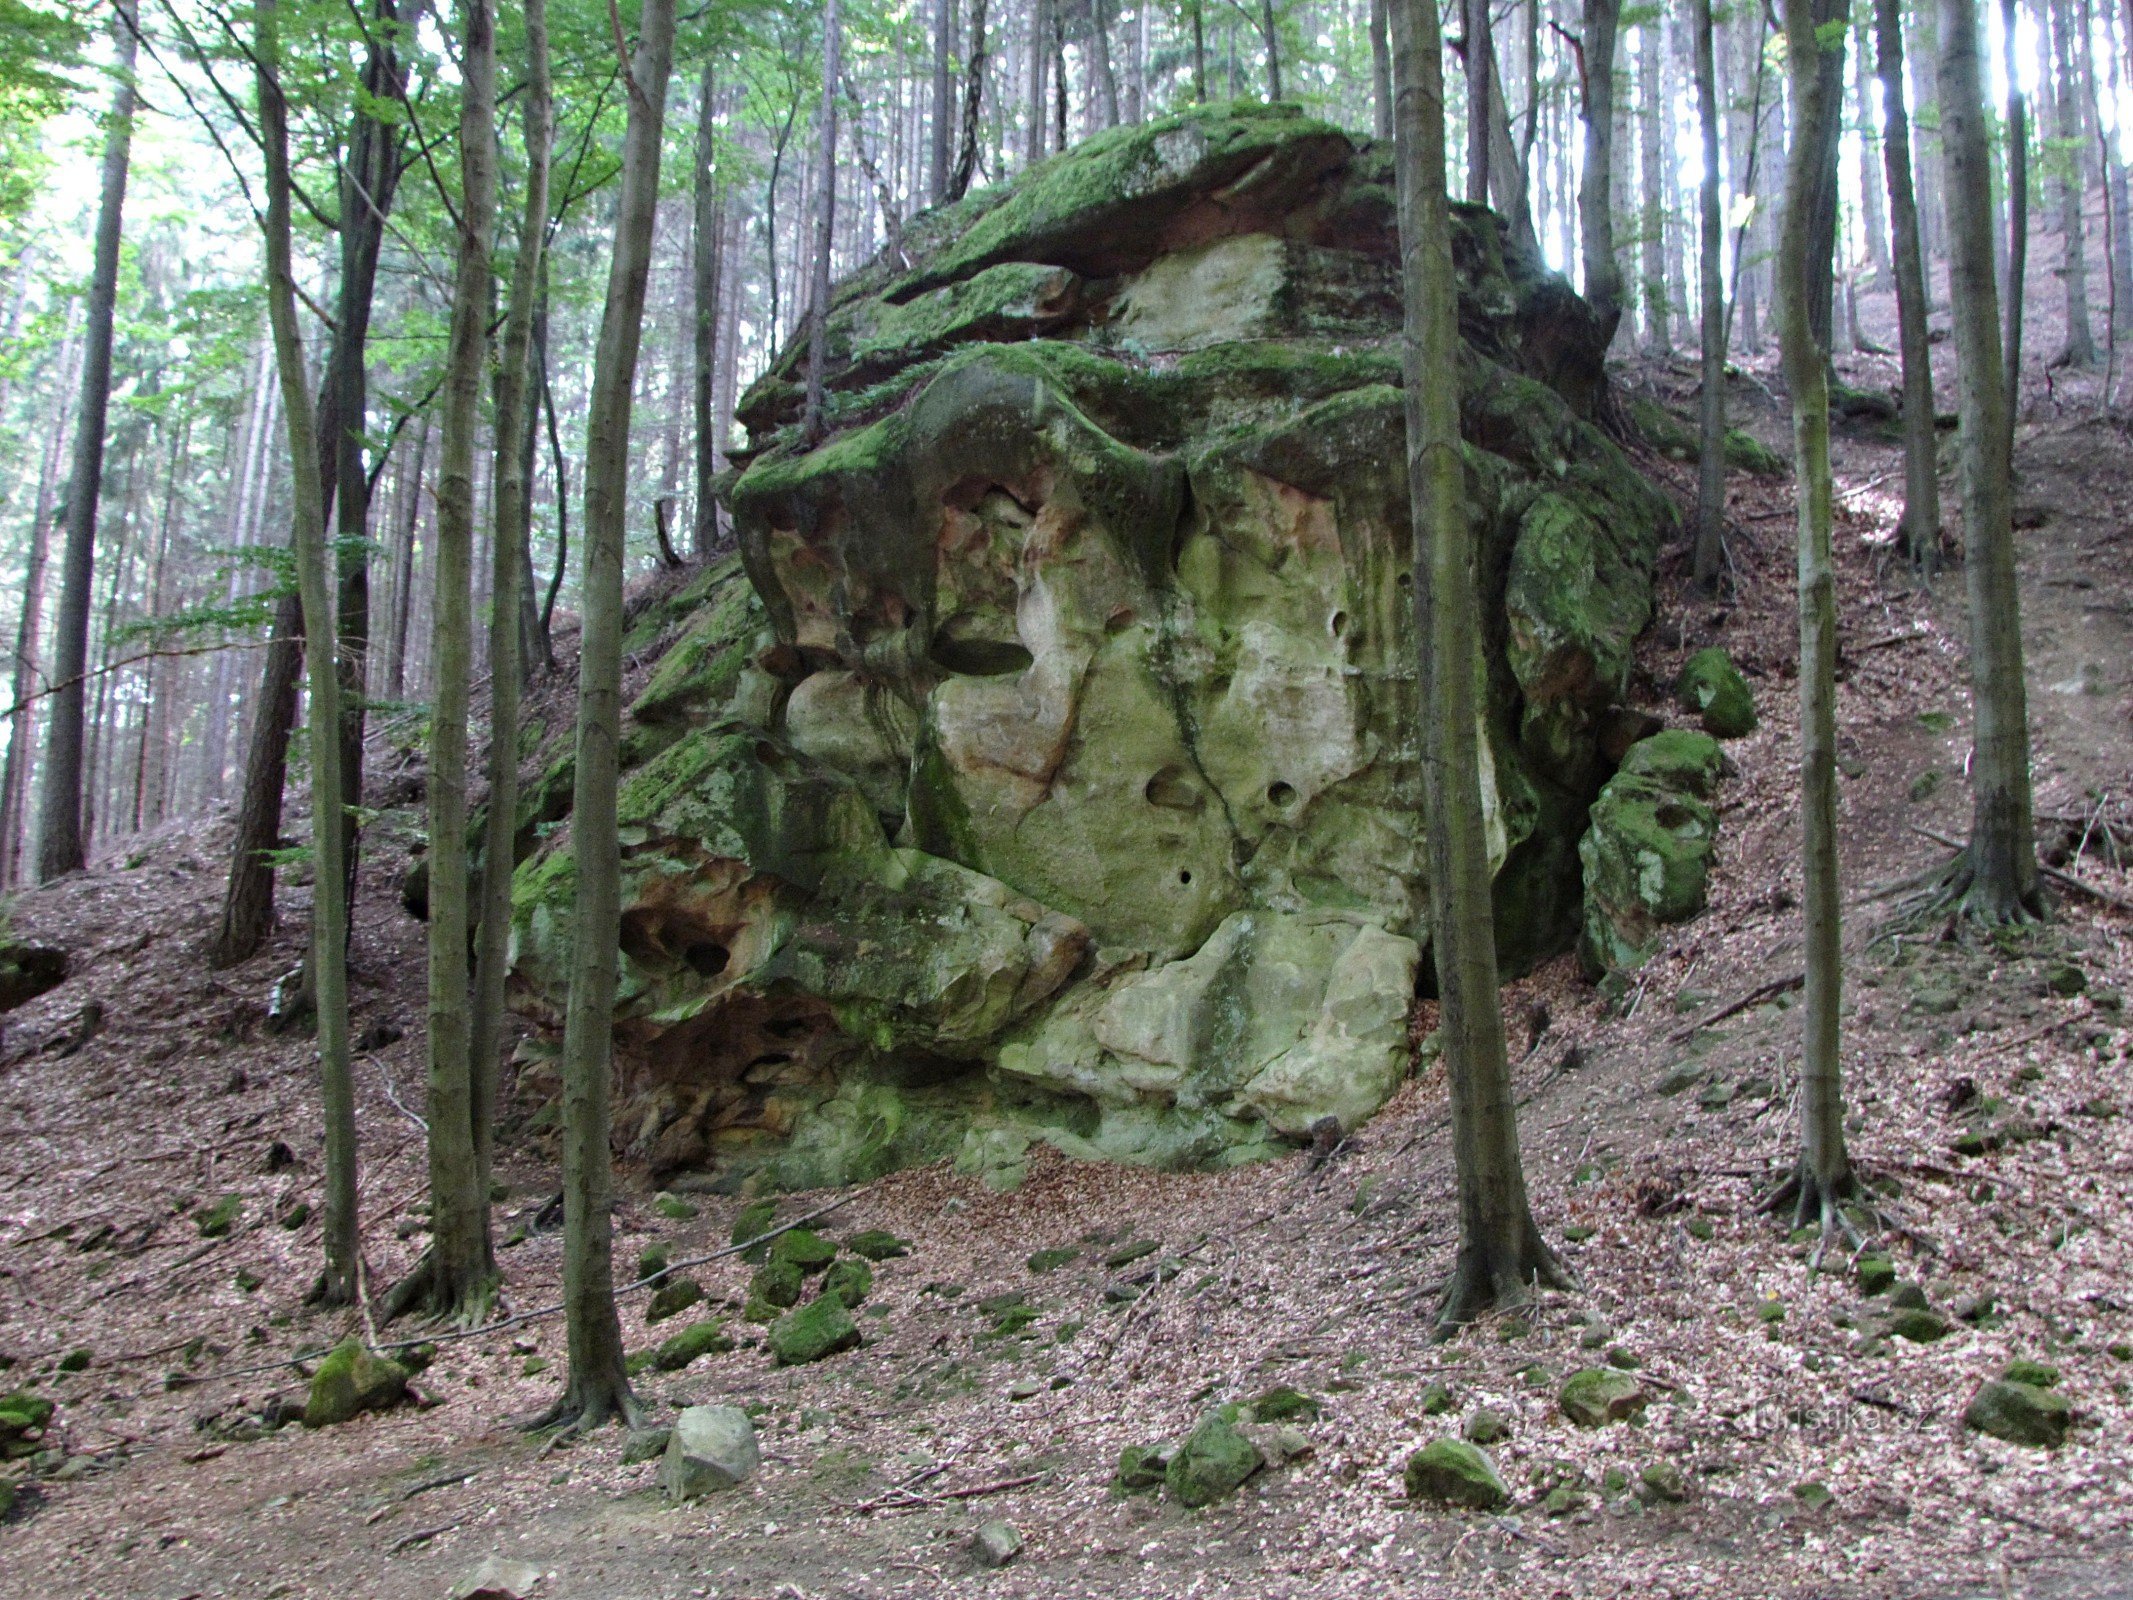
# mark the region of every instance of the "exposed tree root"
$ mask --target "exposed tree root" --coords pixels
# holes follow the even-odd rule
[[[617,1383],[599,1384],[583,1382],[574,1374],[563,1393],[546,1409],[521,1420],[517,1426],[526,1433],[556,1430],[543,1449],[559,1449],[569,1442],[590,1433],[612,1421],[620,1422],[627,1430],[641,1427],[646,1416],[626,1380]]]
[[[1815,1225],[1821,1233],[1809,1265],[1810,1276],[1818,1272],[1831,1242],[1841,1239],[1854,1253],[1865,1248],[1866,1238],[1844,1208],[1847,1204],[1870,1211],[1879,1225],[1879,1214],[1859,1199],[1860,1186],[1849,1165],[1834,1180],[1819,1177],[1803,1158],[1788,1177],[1758,1206],[1763,1213],[1776,1215],[1791,1209],[1794,1229]]]
[[[1493,1248],[1464,1242],[1433,1317],[1433,1337],[1440,1341],[1456,1336],[1466,1325],[1492,1312],[1507,1311],[1530,1303],[1541,1289],[1575,1291],[1579,1286],[1575,1277],[1546,1244],[1530,1221],[1514,1248]]]
[[[456,1293],[436,1267],[434,1252],[425,1251],[414,1267],[386,1293],[380,1307],[381,1320],[388,1325],[400,1317],[420,1309],[442,1323],[446,1321],[461,1329],[478,1329],[488,1322],[494,1310],[501,1281],[493,1271]]]
[[[1896,885],[1876,898],[1901,896],[1891,916],[1876,929],[1872,942],[1878,944],[1902,935],[1918,932],[1935,921],[1963,919],[1988,928],[2030,925],[2046,920],[2047,910],[2041,895],[2034,892],[2026,899],[1978,874],[1970,848],[1962,845],[1948,860]],[[1936,843],[1951,843],[1938,835],[1928,834]]]

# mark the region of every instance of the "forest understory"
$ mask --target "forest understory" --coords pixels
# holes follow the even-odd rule
[[[825,1233],[888,1229],[910,1248],[877,1266],[859,1351],[784,1370],[755,1341],[637,1381],[654,1423],[708,1401],[756,1408],[764,1465],[738,1491],[671,1508],[613,1428],[553,1449],[513,1424],[550,1400],[564,1357],[556,1316],[438,1344],[412,1406],[317,1432],[273,1424],[303,1405],[297,1359],[342,1337],[414,1338],[420,1327],[373,1328],[371,1304],[420,1252],[423,930],[401,910],[391,815],[370,830],[350,956],[369,1299],[358,1314],[307,1310],[317,1224],[283,1225],[318,1188],[321,1127],[310,1041],[267,1031],[269,995],[300,958],[297,895],[269,952],[215,975],[196,956],[217,915],[227,823],[165,827],[125,855],[15,901],[14,930],[74,952],[68,981],[7,1017],[0,1063],[0,1352],[60,1405],[49,1442],[66,1463],[19,1494],[0,1536],[0,1593],[28,1596],[442,1596],[491,1554],[534,1563],[545,1596],[1380,1595],[2099,1596],[2133,1594],[2133,1141],[2122,996],[2133,983],[2133,719],[2133,441],[2099,415],[2091,376],[2034,385],[2017,447],[2022,597],[2045,857],[2098,892],[2053,885],[2051,922],[1995,935],[1936,922],[1877,940],[1882,888],[1934,864],[1968,819],[1962,573],[1921,584],[1889,543],[1902,472],[1894,443],[1856,428],[1837,433],[1841,814],[1848,947],[1844,1045],[1852,1150],[1885,1213],[1873,1247],[1942,1327],[1927,1343],[1888,1335],[1891,1294],[1869,1295],[1853,1260],[1757,1209],[1795,1147],[1799,864],[1791,482],[1732,477],[1729,597],[1693,597],[1683,547],[1667,552],[1661,618],[1640,644],[1639,704],[1675,718],[1667,689],[1688,652],[1722,642],[1751,677],[1763,727],[1734,745],[1711,902],[1611,1006],[1564,955],[1504,991],[1533,1208],[1580,1286],[1433,1344],[1429,1314],[1457,1242],[1444,1077],[1431,1065],[1337,1147],[1219,1174],[1170,1174],[1042,1157],[1009,1194],[936,1166],[781,1202],[781,1221],[838,1201]],[[1314,1398],[1307,1453],[1206,1512],[1111,1487],[1122,1448],[1181,1434],[1209,1406],[1280,1385]],[[553,1305],[563,1262],[550,1149],[523,1131],[499,1147],[505,1314]],[[1492,1449],[1515,1503],[1497,1516],[1418,1509],[1400,1484],[1409,1452],[1487,1409],[1505,1429]],[[1986,1439],[1960,1421],[1977,1386],[2018,1358],[2056,1365],[2076,1425],[2053,1453]],[[664,1207],[625,1169],[615,1219],[619,1263],[660,1242],[679,1260],[726,1246],[740,1202],[703,1194]],[[1561,1378],[1608,1359],[1649,1395],[1640,1422],[1581,1430],[1557,1409]],[[1790,447],[1772,356],[1745,359],[1730,404],[1768,444]],[[1696,380],[1688,357],[1619,374],[1684,409]],[[1001,1518],[1027,1542],[1002,1571],[972,1563],[970,1533]],[[751,1268],[732,1255],[693,1270],[713,1306],[740,1304]],[[658,1345],[642,1289],[622,1301],[630,1349]],[[1887,390],[1892,359],[1840,356],[1848,382]],[[1633,1493],[1647,1469],[1672,1466],[1682,1495]],[[1686,502],[1694,467],[1644,464]]]

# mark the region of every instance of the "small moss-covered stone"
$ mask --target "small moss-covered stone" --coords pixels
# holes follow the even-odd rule
[[[661,1371],[679,1371],[703,1355],[732,1351],[735,1341],[725,1332],[723,1319],[714,1319],[694,1322],[663,1342],[656,1351],[653,1364]]]
[[[1158,1489],[1163,1486],[1171,1451],[1164,1445],[1129,1445],[1122,1450],[1111,1485],[1123,1493],[1137,1493]]]
[[[742,1259],[752,1263],[761,1261],[769,1250],[769,1243],[754,1243],[775,1224],[777,1201],[772,1197],[752,1201],[739,1212],[731,1230],[729,1242],[737,1246],[748,1246],[742,1252]]]
[[[1082,1251],[1071,1247],[1051,1247],[1034,1252],[1027,1259],[1025,1264],[1030,1273],[1045,1274],[1059,1269],[1079,1259]]]
[[[0,1397],[0,1460],[23,1459],[36,1454],[56,1407],[52,1401],[23,1389]]]
[[[1280,1385],[1266,1391],[1249,1404],[1253,1419],[1260,1423],[1282,1422],[1300,1418],[1316,1420],[1322,1411],[1319,1400],[1288,1385]]]
[[[1970,1428],[2010,1443],[2053,1450],[2064,1442],[2072,1416],[2072,1407],[2063,1395],[2047,1387],[1999,1379],[1983,1383],[1964,1412],[1964,1422]]]
[[[1444,1415],[1456,1409],[1456,1403],[1448,1386],[1440,1381],[1433,1381],[1424,1387],[1418,1399],[1419,1408],[1424,1415]]]
[[[1165,1481],[1169,1493],[1183,1505],[1194,1508],[1207,1506],[1234,1492],[1264,1463],[1260,1451],[1238,1428],[1234,1422],[1217,1411],[1207,1414],[1180,1445],[1166,1466]]]
[[[1716,797],[1726,759],[1717,740],[1707,734],[1688,729],[1665,729],[1634,743],[1624,755],[1619,770],[1652,779],[1677,792],[1693,794],[1707,800]]]
[[[1640,1473],[1640,1482],[1653,1499],[1670,1502],[1681,1502],[1688,1497],[1688,1487],[1686,1479],[1680,1468],[1672,1460],[1663,1459],[1646,1465]]]
[[[71,1351],[62,1356],[58,1364],[58,1371],[67,1374],[77,1373],[85,1370],[92,1364],[93,1354],[89,1348],[83,1347]]]
[[[813,1362],[856,1347],[861,1341],[860,1332],[843,1302],[833,1295],[823,1293],[803,1306],[786,1313],[771,1324],[766,1338],[778,1365],[787,1366]]]
[[[1795,1485],[1793,1493],[1809,1511],[1823,1510],[1834,1503],[1836,1497],[1826,1486],[1818,1481],[1808,1480]]]
[[[1463,1440],[1444,1438],[1411,1455],[1405,1469],[1405,1488],[1409,1500],[1427,1500],[1479,1510],[1493,1510],[1508,1504],[1511,1496],[1487,1453]]]
[[[769,1261],[788,1263],[809,1275],[825,1269],[836,1256],[836,1245],[811,1229],[795,1228],[779,1236],[771,1245]]]
[[[672,1432],[670,1427],[645,1427],[630,1430],[625,1437],[621,1459],[624,1465],[636,1465],[662,1456],[668,1447]]]
[[[879,1262],[904,1256],[909,1253],[909,1242],[885,1230],[871,1229],[852,1236],[846,1243],[846,1248],[853,1254],[874,1262]]]
[[[1873,1297],[1887,1292],[1894,1286],[1898,1276],[1895,1264],[1885,1256],[1866,1254],[1859,1257],[1854,1266],[1855,1280],[1862,1294]]]
[[[303,1418],[303,1426],[314,1429],[344,1423],[360,1413],[388,1409],[406,1396],[407,1370],[390,1359],[372,1354],[354,1337],[338,1345],[322,1359],[312,1379]]]
[[[870,1265],[863,1259],[848,1257],[835,1261],[826,1271],[822,1285],[823,1293],[837,1297],[847,1308],[857,1308],[867,1297],[873,1285],[873,1273]]]
[[[2088,986],[2087,975],[2081,967],[2071,962],[2059,961],[2051,964],[2045,969],[2044,980],[2048,992],[2055,996],[2068,997],[2082,993]]]
[[[1468,1419],[1463,1431],[1466,1441],[1485,1446],[1497,1443],[1509,1435],[1509,1422],[1502,1414],[1487,1406],[1477,1409]]]
[[[1572,1374],[1564,1381],[1557,1400],[1565,1415],[1580,1426],[1598,1427],[1636,1415],[1648,1403],[1648,1394],[1636,1378],[1623,1371],[1606,1368],[1586,1368]]]
[[[1112,1252],[1105,1260],[1104,1264],[1107,1269],[1118,1270],[1157,1252],[1161,1247],[1159,1240],[1141,1239],[1129,1243]]]
[[[804,1275],[797,1264],[772,1258],[757,1269],[750,1280],[749,1295],[751,1300],[781,1308],[790,1308],[799,1302],[804,1288]]]
[[[690,1277],[667,1279],[654,1293],[646,1309],[646,1323],[652,1325],[674,1316],[704,1300],[704,1291],[700,1283]]]
[[[664,1272],[671,1258],[671,1247],[664,1240],[647,1245],[639,1254],[636,1267],[638,1280],[642,1281]]]
[[[2056,1388],[2062,1379],[2058,1367],[2024,1358],[2018,1358],[2008,1363],[2001,1375],[2005,1381],[2042,1388]]]
[[[208,1210],[197,1218],[198,1231],[203,1238],[227,1238],[239,1219],[242,1207],[242,1196],[236,1193],[229,1193],[224,1195]]]
[[[1935,1311],[1924,1308],[1905,1308],[1890,1318],[1886,1330],[1889,1335],[1916,1343],[1933,1343],[1946,1336],[1950,1329],[1948,1321]]]
[[[691,1220],[698,1214],[693,1204],[671,1193],[662,1192],[655,1195],[652,1202],[653,1208],[663,1219],[678,1221]]]
[[[1687,659],[1677,680],[1676,693],[1683,708],[1700,714],[1705,732],[1722,739],[1740,738],[1754,732],[1759,722],[1751,690],[1726,651],[1716,646],[1697,651]]]

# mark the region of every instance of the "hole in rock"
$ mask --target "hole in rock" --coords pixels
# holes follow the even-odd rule
[[[1276,781],[1267,789],[1267,797],[1270,803],[1278,808],[1286,809],[1297,800],[1297,792],[1293,786],[1285,781]]]
[[[977,639],[957,639],[937,635],[929,657],[936,665],[953,674],[972,676],[1003,676],[1021,673],[1032,667],[1032,653],[1018,642]]]
[[[765,1025],[765,1032],[782,1040],[792,1040],[806,1035],[813,1031],[816,1025],[811,1019],[788,1017],[774,1020]]]
[[[724,946],[710,940],[701,940],[688,944],[681,953],[684,963],[701,976],[712,977],[724,971],[730,962],[730,951]]]
[[[1348,621],[1347,613],[1343,611],[1337,611],[1332,614],[1329,624],[1332,635],[1337,638],[1344,636]]]
[[[1204,804],[1204,797],[1199,787],[1181,766],[1166,765],[1150,777],[1144,788],[1144,795],[1150,804],[1160,808],[1190,812],[1200,810]]]
[[[1193,880],[1193,873],[1188,869],[1181,869],[1178,875],[1178,881],[1181,886],[1189,886]]]

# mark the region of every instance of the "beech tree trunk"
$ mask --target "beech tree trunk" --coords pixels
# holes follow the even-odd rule
[[[929,131],[928,202],[936,204],[949,197],[951,135],[954,130],[954,110],[952,69],[955,21],[955,0],[935,0],[935,30]]]
[[[1972,832],[1954,884],[1967,913],[1991,924],[2023,920],[2041,913],[2035,858],[2022,638],[2012,532],[2011,443],[2012,386],[2001,367],[2000,316],[1994,270],[1989,137],[1984,120],[1976,0],[1941,0],[1940,131],[1945,155],[1953,331],[1957,354],[1966,579],[1970,613],[1974,727]],[[2019,318],[2010,313],[2007,329],[2018,330]]]
[[[1812,306],[1820,229],[1815,196],[1826,178],[1827,127],[1840,115],[1841,70],[1832,96],[1827,56],[1843,51],[1843,30],[1827,45],[1818,42],[1818,26],[1832,19],[1818,0],[1786,0],[1784,19],[1794,115],[1777,265],[1776,296],[1782,364],[1792,400],[1797,504],[1804,911],[1806,981],[1801,1073],[1802,1153],[1785,1193],[1794,1200],[1796,1224],[1818,1223],[1826,1232],[1841,1225],[1836,1205],[1852,1191],[1852,1173],[1844,1140],[1839,1041],[1841,996],[1841,899],[1836,838],[1835,697],[1836,623],[1827,349],[1816,337]]]
[[[691,256],[693,303],[693,406],[696,498],[693,543],[696,556],[706,558],[718,543],[718,515],[713,486],[718,468],[719,443],[714,425],[723,242],[722,186],[715,168],[716,138],[714,63],[708,55],[702,68],[694,156]],[[951,0],[940,0],[944,10]]]
[[[523,532],[530,503],[530,453],[519,442],[532,439],[531,367],[534,312],[540,297],[548,208],[553,120],[545,0],[522,0],[527,66],[523,121],[526,168],[522,209],[497,381],[492,603],[490,624],[491,690],[488,817],[481,882],[474,1000],[469,1031],[472,1142],[476,1177],[486,1222],[509,952],[510,893],[516,855],[523,630],[518,622],[529,573]]]
[[[1444,98],[1435,0],[1390,0],[1398,87],[1396,162],[1405,308],[1402,360],[1416,577],[1414,602],[1425,720],[1424,795],[1430,854],[1430,939],[1439,979],[1441,1036],[1450,1085],[1461,1234],[1457,1262],[1437,1313],[1439,1334],[1449,1334],[1491,1307],[1524,1302],[1537,1284],[1561,1287],[1566,1278],[1532,1219],[1523,1176],[1500,1007],[1480,784],[1477,685],[1481,680],[1474,544],[1466,519],[1459,421],[1460,340],[1445,165]]]
[[[1466,199],[1471,204],[1486,205],[1489,199],[1494,51],[1490,0],[1463,0],[1463,59],[1467,106],[1466,147]]]
[[[571,975],[564,1043],[565,1310],[569,1364],[568,1384],[550,1417],[584,1431],[618,1415],[633,1424],[640,1415],[623,1367],[623,1347],[613,1294],[610,1142],[613,1028],[620,927],[620,852],[616,816],[620,729],[622,590],[631,408],[650,262],[665,106],[675,34],[675,0],[644,0],[637,43],[627,70],[628,108],[613,254],[596,354],[588,428],[580,669],[572,837],[577,880]]]
[[[1905,456],[1905,506],[1899,526],[1899,541],[1922,570],[1930,572],[1937,558],[1941,530],[1935,401],[1931,368],[1925,276],[1913,172],[1899,0],[1874,0],[1878,76],[1881,82],[1884,119],[1882,154],[1889,204],[1891,260],[1898,307],[1899,341],[1903,374],[1903,436]]]
[[[1693,47],[1703,171],[1700,192],[1701,405],[1697,521],[1692,567],[1694,580],[1706,590],[1715,590],[1723,557],[1725,477],[1725,400],[1726,326],[1723,275],[1723,219],[1721,214],[1719,124],[1711,0],[1692,0]]]
[[[1374,137],[1389,141],[1394,135],[1394,105],[1390,46],[1388,37],[1387,0],[1370,0],[1369,29],[1372,56]]]
[[[259,0],[255,6],[257,82],[268,208],[264,220],[268,304],[286,421],[291,468],[293,533],[311,702],[309,731],[312,766],[312,841],[315,856],[312,931],[318,1045],[325,1116],[324,1269],[314,1295],[328,1305],[347,1304],[357,1297],[360,1249],[356,1173],[357,1152],[347,1003],[345,834],[340,817],[340,691],[316,420],[305,367],[291,258],[291,200],[286,109],[278,79],[279,43],[276,0]]]
[[[826,430],[824,416],[826,329],[832,281],[832,259],[836,211],[836,159],[838,139],[837,85],[841,70],[841,20],[838,0],[826,0],[823,25],[823,90],[820,108],[815,243],[808,317],[809,341],[803,433],[810,442],[820,439]]]
[[[44,756],[40,773],[37,875],[44,882],[81,868],[86,862],[83,767],[89,620],[93,601],[96,535],[110,389],[116,300],[136,93],[134,78],[136,0],[120,0],[121,14],[115,34],[118,57],[115,89],[107,119],[72,468],[65,504],[66,515]]]
[[[432,1312],[471,1324],[483,1320],[495,1274],[485,1187],[477,1188],[472,1071],[469,1039],[467,761],[472,642],[471,589],[475,514],[474,457],[489,347],[490,249],[496,206],[494,19],[487,0],[460,0],[460,197],[456,221],[457,263],[443,391],[432,614],[432,667],[436,684],[429,730],[428,807],[428,1135],[431,1245],[414,1279],[426,1279],[420,1294]],[[515,455],[517,439],[498,430],[506,455]],[[516,638],[515,608],[508,625]]]
[[[1584,269],[1584,293],[1598,323],[1603,348],[1611,343],[1622,318],[1623,280],[1616,252],[1613,211],[1614,122],[1614,79],[1620,0],[1583,0],[1583,25],[1580,51],[1581,103],[1585,131],[1583,168],[1579,190],[1580,246]]]
[[[960,200],[967,192],[976,170],[981,129],[982,102],[987,56],[986,25],[988,0],[972,0],[970,31],[970,50],[966,70],[961,126],[961,146],[945,198],[951,201]]]
[[[2001,0],[2003,66],[2008,88],[2005,112],[2007,177],[2007,217],[2003,347],[2002,364],[2008,395],[2004,426],[2008,436],[2007,456],[2011,471],[2013,431],[2019,420],[2029,201],[2028,118],[2026,97],[2022,90],[2016,50],[2017,0]],[[1943,105],[1944,124],[1949,113]],[[1951,241],[1951,263],[1955,251]]]

